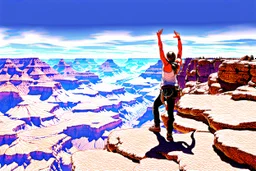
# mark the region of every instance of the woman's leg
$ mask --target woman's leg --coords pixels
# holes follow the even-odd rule
[[[155,126],[158,127],[160,126],[160,119],[159,112],[159,108],[162,104],[160,97],[161,95],[161,91],[158,96],[155,100],[153,104],[153,108],[152,108],[154,116],[154,118]]]
[[[174,100],[171,96],[167,101],[168,107],[168,112],[167,110],[168,114],[168,120],[167,125],[168,129],[167,127],[167,132],[170,134],[172,134],[173,128],[174,116],[173,111],[174,113],[175,98]]]

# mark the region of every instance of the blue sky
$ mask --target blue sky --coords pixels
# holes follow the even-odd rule
[[[196,57],[201,56],[210,57],[214,56],[233,57],[240,57],[247,54],[256,56],[256,0],[156,0],[50,0],[0,0],[0,57],[29,57],[34,56],[42,58],[73,58],[82,57],[105,58],[132,58],[130,57],[148,58],[159,57],[155,33],[159,28],[164,28],[163,38],[165,51],[171,50],[177,51],[177,40],[172,38],[173,34],[173,30],[180,32],[183,43],[183,57]]]

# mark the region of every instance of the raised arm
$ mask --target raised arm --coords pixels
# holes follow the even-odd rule
[[[174,31],[175,36],[173,37],[176,38],[177,38],[178,42],[178,51],[177,58],[176,62],[178,63],[178,69],[179,71],[181,64],[182,66],[182,45],[180,37],[180,34],[178,32]]]
[[[181,60],[182,54],[182,45],[180,37],[180,34],[178,32],[174,31],[175,36],[173,37],[178,39],[178,51],[177,58],[180,58]]]
[[[163,29],[162,29],[157,32],[158,42],[159,50],[160,54],[160,58],[164,65],[166,65],[168,62],[165,57],[163,49],[163,47],[161,39],[161,35],[163,31]]]

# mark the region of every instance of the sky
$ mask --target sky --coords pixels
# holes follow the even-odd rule
[[[171,51],[177,52],[177,40],[173,38],[173,30],[178,31],[181,35],[183,46],[183,57],[197,57],[201,56],[210,57],[241,57],[245,55],[252,55],[256,56],[256,0],[250,0],[153,0],[40,0],[0,0],[0,58],[36,57],[49,59],[50,58],[159,58],[159,54],[157,42],[156,31],[162,28],[164,29],[162,37],[164,45],[164,52]]]

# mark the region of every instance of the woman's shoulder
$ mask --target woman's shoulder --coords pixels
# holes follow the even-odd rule
[[[172,72],[172,67],[169,63],[169,65],[164,65],[163,67],[163,71],[166,72]]]

